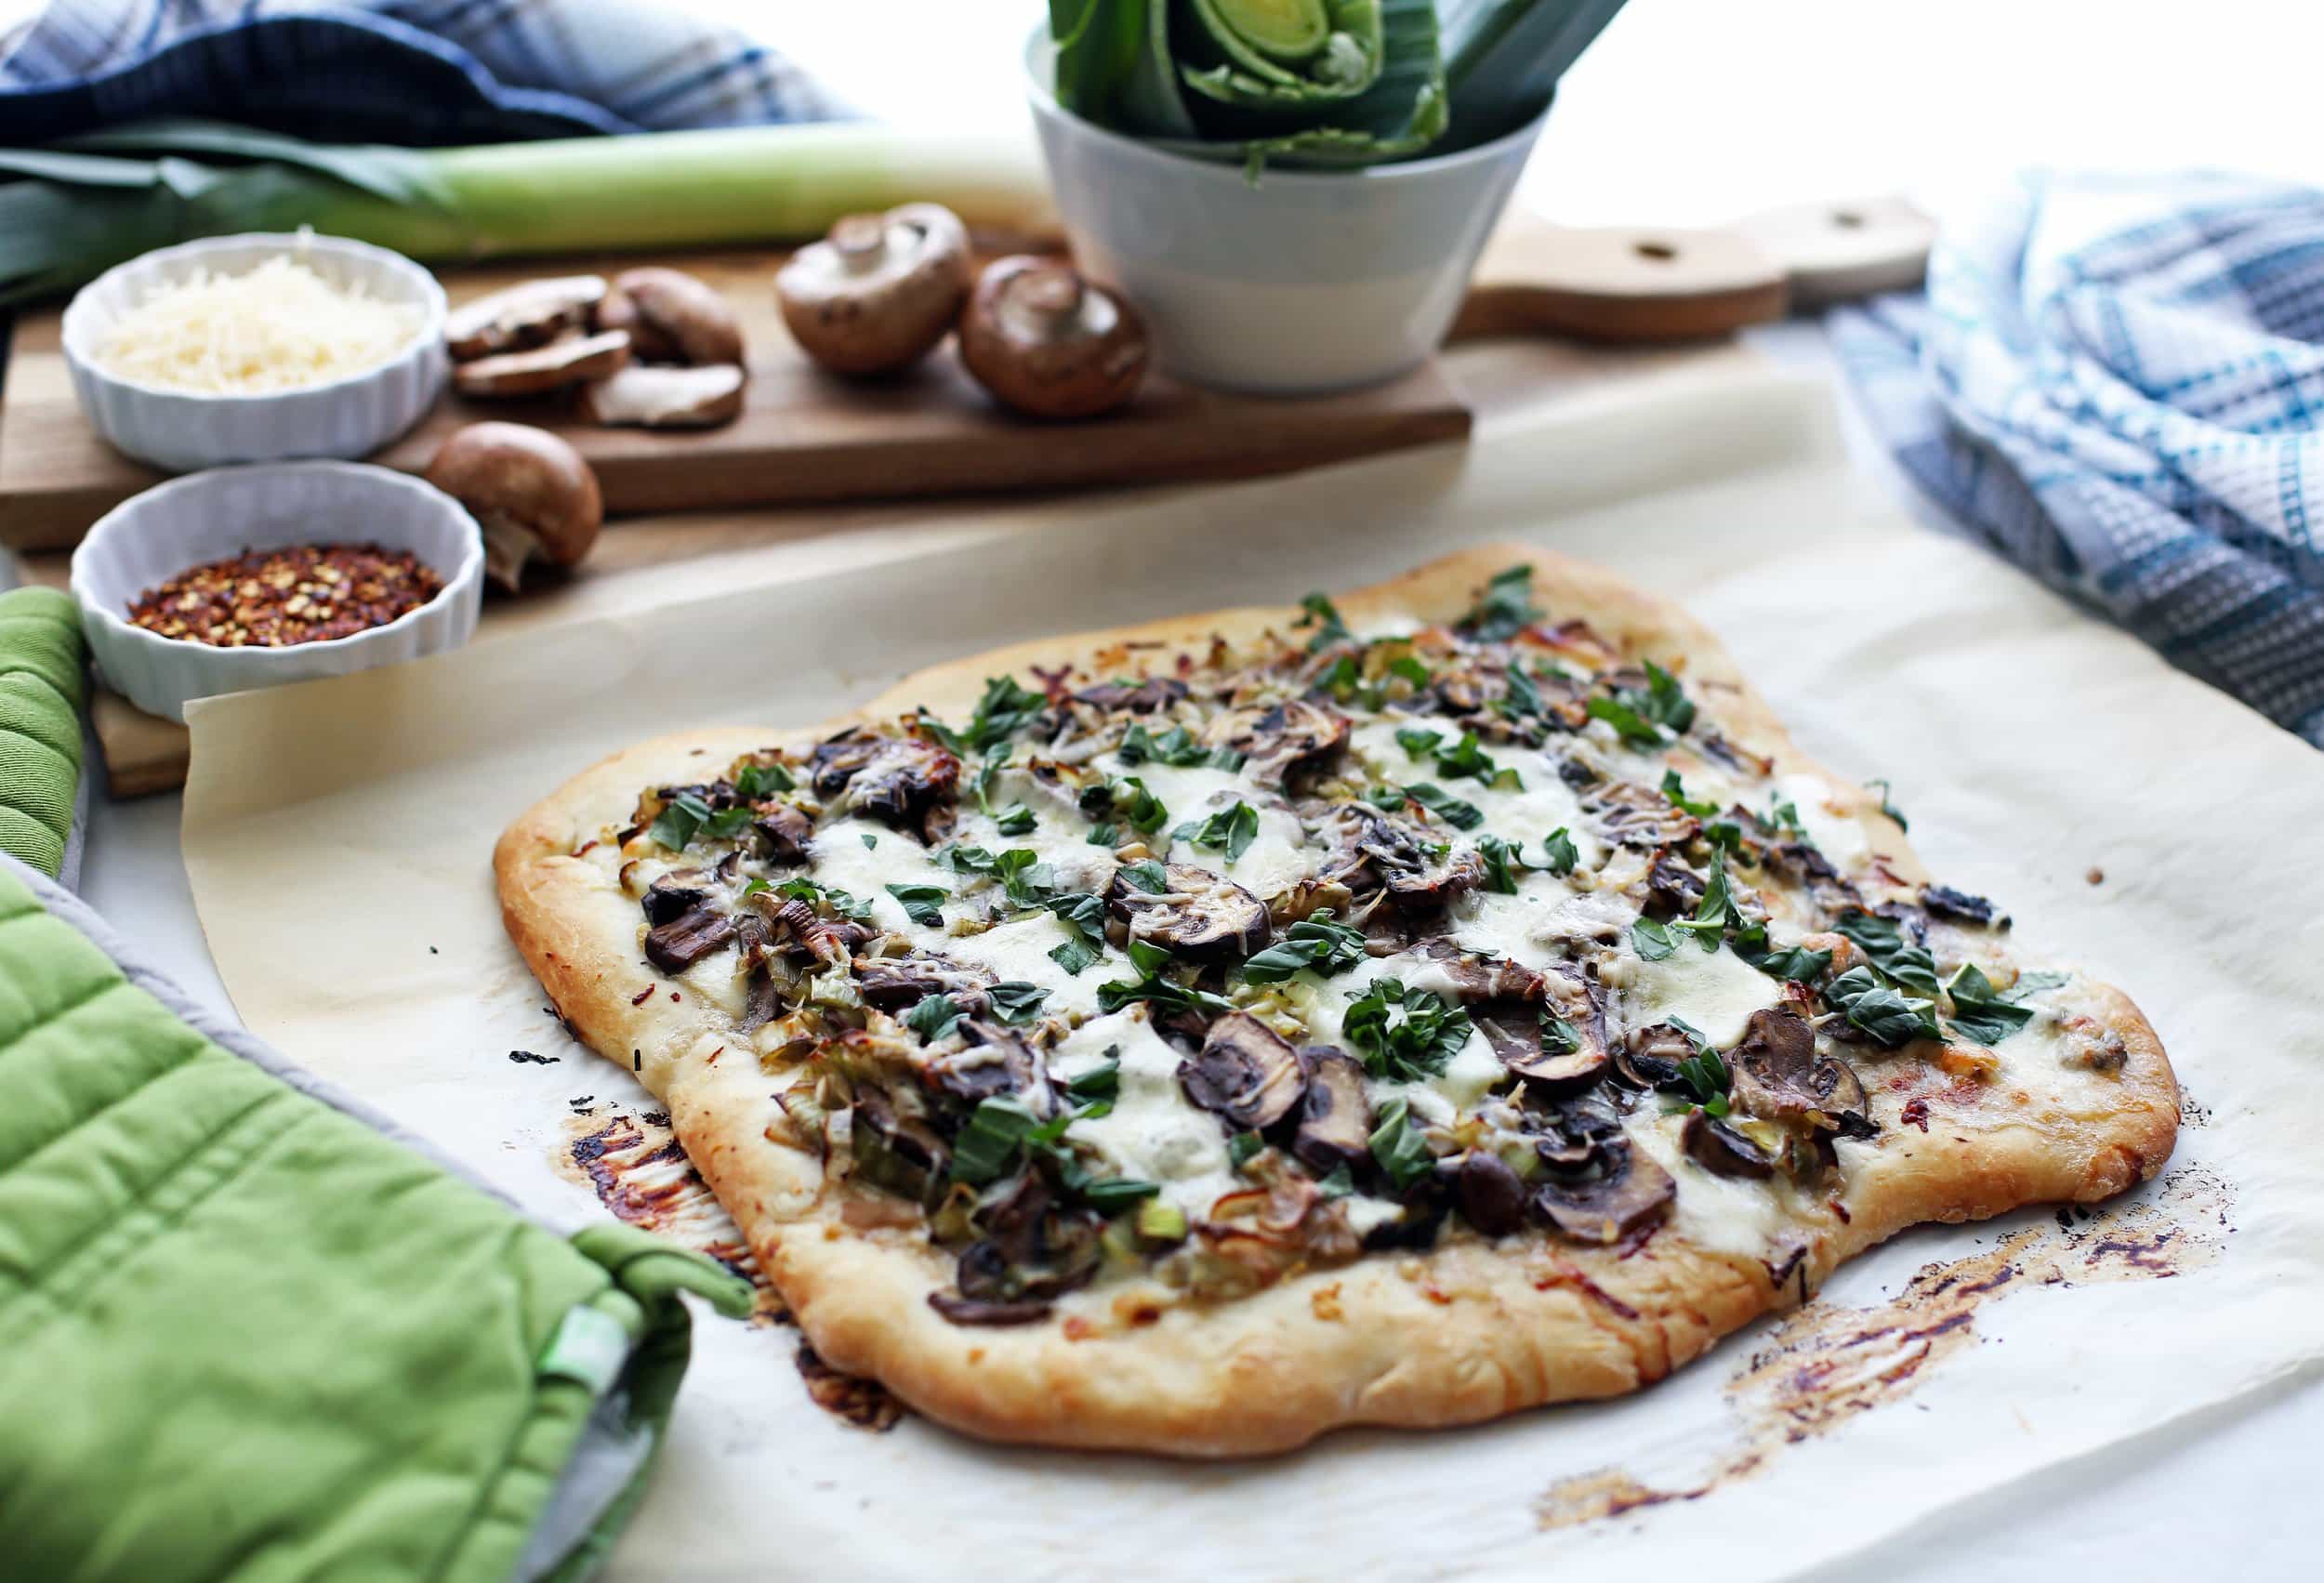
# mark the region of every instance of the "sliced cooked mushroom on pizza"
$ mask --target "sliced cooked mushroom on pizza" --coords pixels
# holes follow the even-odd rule
[[[1927,881],[1888,803],[1806,761],[1703,627],[1599,571],[1533,551],[1467,552],[1364,593],[1038,644],[918,676],[869,708],[812,734],[712,731],[646,745],[600,765],[518,821],[496,855],[510,932],[573,1025],[669,1103],[678,1135],[823,1355],[947,1422],[995,1438],[1213,1455],[1279,1449],[1341,1423],[1446,1424],[1650,1382],[1763,1311],[1805,1298],[1838,1262],[1908,1224],[2115,1194],[2155,1173],[2172,1147],[2177,1089],[2153,1031],[2119,991],[2030,960],[1992,903]]]

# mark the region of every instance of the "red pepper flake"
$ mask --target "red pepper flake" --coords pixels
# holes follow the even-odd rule
[[[390,550],[376,544],[344,544],[254,550],[190,569],[147,591],[128,608],[130,622],[163,637],[224,647],[281,647],[343,638],[391,622],[433,599],[444,586],[440,575],[408,551]]]
[[[1908,1101],[1902,1109],[1899,1119],[1903,1124],[1916,1127],[1925,1134],[1928,1129],[1929,1105],[1926,1098],[1917,1097]]]
[[[649,984],[631,999],[630,1003],[633,1007],[640,1006],[653,995],[654,986]]]

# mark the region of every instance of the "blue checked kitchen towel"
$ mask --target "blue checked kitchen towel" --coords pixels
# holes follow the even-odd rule
[[[2324,747],[2324,566],[2316,537],[2324,519],[2324,192],[2278,183],[2207,175],[2142,179],[2031,177],[1974,226],[1947,230],[1931,257],[1926,297],[1900,297],[1833,314],[1830,332],[1872,420],[1903,466],[1974,534],[1999,554],[2125,626],[2185,668],[2220,686],[2313,744]]]
[[[323,140],[439,144],[825,119],[840,110],[782,55],[734,32],[643,0],[50,0],[38,16],[0,45],[0,143],[33,144],[146,117],[204,115]]]

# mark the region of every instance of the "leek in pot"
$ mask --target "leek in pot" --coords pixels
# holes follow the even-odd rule
[[[1151,323],[1159,366],[1195,384],[1271,393],[1314,393],[1374,383],[1411,370],[1433,350],[1459,309],[1469,274],[1537,138],[1559,76],[1620,7],[1617,0],[1054,0],[1027,49],[1030,95],[1061,213],[1081,268],[1137,302]]]

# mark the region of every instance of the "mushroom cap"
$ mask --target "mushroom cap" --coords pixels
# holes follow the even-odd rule
[[[598,481],[586,461],[563,439],[530,426],[487,421],[459,429],[444,442],[425,474],[428,481],[461,502],[477,519],[486,536],[488,570],[513,591],[525,563],[537,556],[561,567],[577,563],[594,545],[602,523],[602,502]]]
[[[956,215],[941,205],[922,203],[901,205],[883,214],[846,216],[833,226],[825,240],[799,249],[776,275],[777,297],[786,326],[807,354],[825,369],[850,376],[876,375],[904,368],[928,354],[952,327],[970,289],[971,270],[966,228]]]
[[[574,335],[523,350],[505,352],[457,364],[454,371],[454,385],[464,395],[481,398],[513,397],[543,393],[575,384],[609,377],[629,363],[631,347],[627,333],[613,331],[588,336]]]
[[[982,274],[960,322],[960,356],[973,376],[1002,404],[1029,416],[1072,418],[1097,416],[1129,400],[1143,377],[1149,355],[1144,323],[1132,308],[1105,287],[1086,281],[1064,259],[1022,255],[996,260]]]
[[[614,278],[610,301],[623,305],[614,311],[637,321],[630,333],[639,337],[638,356],[651,362],[675,361],[694,366],[743,363],[745,339],[732,309],[722,295],[692,274],[666,267],[645,266],[627,270]]]

